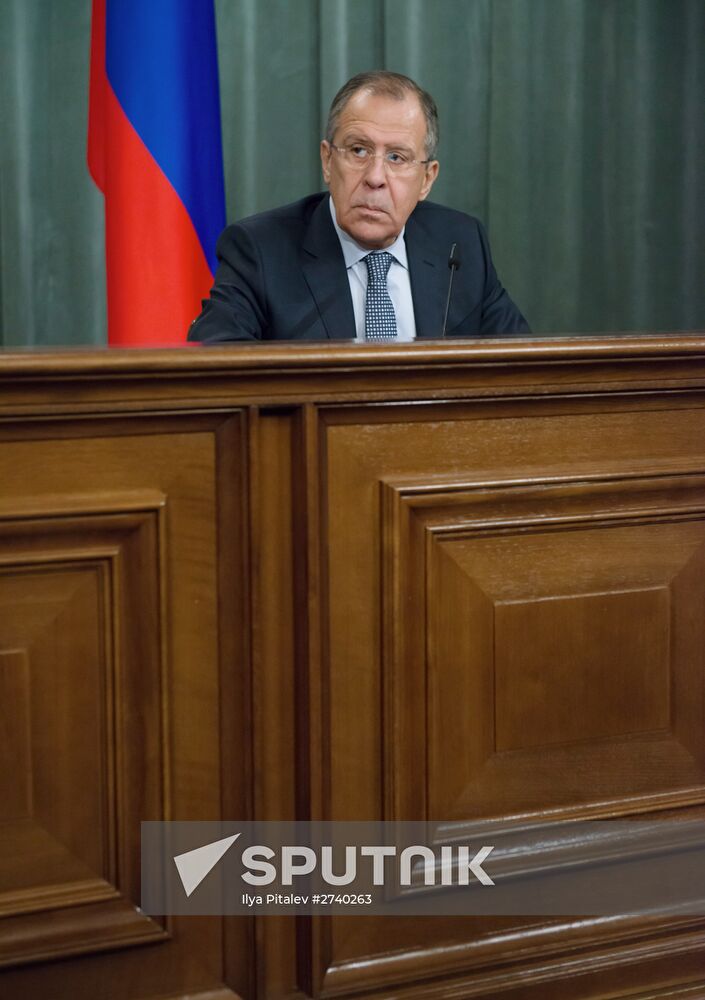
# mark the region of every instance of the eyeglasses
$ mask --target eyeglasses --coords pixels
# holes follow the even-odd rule
[[[380,158],[387,171],[395,175],[411,174],[418,165],[424,166],[433,161],[429,159],[423,160],[416,160],[403,153],[396,151],[389,151],[382,153],[376,153],[367,147],[359,144],[353,144],[341,147],[330,143],[331,148],[340,154],[343,164],[352,170],[363,171],[376,159]]]

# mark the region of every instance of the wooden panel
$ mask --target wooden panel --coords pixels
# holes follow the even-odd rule
[[[139,572],[142,567],[159,565],[157,518],[164,498],[148,494],[139,513],[133,511],[134,497],[123,507],[115,496],[112,512],[91,515],[33,518],[31,523],[7,515],[0,525],[0,604],[4,611],[0,632],[0,646],[22,651],[25,697],[15,754],[25,756],[26,810],[20,817],[0,802],[0,827],[3,852],[0,861],[0,911],[7,921],[0,957],[7,964],[52,952],[54,939],[63,939],[64,907],[122,896],[138,899],[139,877],[134,838],[142,814],[161,811],[161,772],[158,572]],[[69,914],[76,952],[95,949],[103,940],[112,941],[115,911],[106,911],[105,926],[95,913],[88,914],[81,934],[76,913]],[[25,938],[13,942],[12,917],[56,910],[44,933],[37,932],[28,951]],[[165,931],[128,904],[121,924],[136,941],[164,937]],[[126,753],[126,743],[134,737],[128,718],[130,705],[138,705],[146,724],[138,760]],[[145,615],[158,626],[148,634],[136,634],[137,619],[125,619],[123,608],[137,599]],[[116,679],[116,644],[125,649]],[[139,799],[129,790],[142,789]]]
[[[0,703],[5,709],[0,720],[0,744],[6,764],[0,771],[0,802],[7,823],[28,818],[32,811],[32,758],[30,724],[29,664],[24,649],[0,649]]]
[[[670,603],[668,589],[662,588],[500,603],[495,607],[495,714],[496,724],[495,747],[497,752],[664,730],[669,724],[670,679],[669,662]],[[621,640],[618,650],[614,650],[617,636]],[[616,659],[620,671],[613,670]]]
[[[422,608],[409,609],[415,620],[425,615],[432,631],[426,668],[429,690],[429,817],[470,816],[589,806],[611,799],[610,815],[639,807],[638,797],[661,795],[661,806],[670,794],[676,802],[705,780],[703,749],[694,754],[705,719],[692,717],[692,695],[702,683],[702,640],[693,635],[687,649],[671,621],[690,620],[699,600],[697,591],[682,591],[672,607],[671,586],[687,565],[705,565],[705,519],[692,520],[693,502],[702,491],[696,480],[672,483],[667,508],[658,516],[654,496],[649,500],[650,522],[643,525],[644,509],[621,515],[617,493],[610,500],[621,519],[610,518],[607,495],[600,493],[601,521],[591,513],[564,512],[565,527],[546,530],[536,511],[526,518],[514,498],[513,525],[502,510],[500,530],[487,511],[489,490],[466,508],[453,504],[453,515],[464,527],[452,530],[442,505],[431,515],[427,505],[418,532],[428,534],[430,516],[444,523],[427,544],[430,572]],[[543,520],[547,520],[563,489],[569,497],[570,487],[542,488]],[[437,623],[463,620],[468,614],[475,627],[464,638]],[[691,713],[689,732],[675,731],[681,706]],[[679,486],[686,517],[675,522]],[[672,659],[671,645],[682,648],[678,659]],[[472,528],[473,506],[480,526]],[[480,677],[485,679],[482,694],[476,689]]]
[[[419,409],[405,406],[324,412],[321,472],[327,551],[322,572],[329,581],[322,628],[328,640],[324,679],[330,711],[324,763],[330,818],[424,818],[458,825],[484,816],[615,816],[705,803],[705,757],[701,743],[705,636],[701,628],[705,545],[704,413],[692,410],[669,421],[662,412],[598,411],[575,400],[556,406],[552,419],[535,404]],[[326,990],[371,989],[381,976],[440,977],[466,962],[461,996],[482,996],[517,989],[549,942],[556,952],[555,978],[561,979],[561,949],[600,953],[599,933],[593,920],[547,926],[528,920],[408,921],[402,928],[362,917],[319,929],[316,979]],[[614,964],[628,960],[630,942],[645,934],[644,924],[625,918],[613,924]],[[404,973],[391,957],[390,948],[415,954]],[[495,947],[511,967],[498,977]],[[505,942],[519,934],[520,952]],[[440,983],[426,995],[446,995]],[[648,458],[639,443],[649,440]]]
[[[243,469],[232,458],[243,451],[238,419],[214,418],[185,421],[103,423],[88,435],[86,423],[64,424],[58,434],[41,424],[0,448],[0,650],[1,724],[10,748],[0,767],[3,785],[14,786],[8,765],[22,768],[18,789],[0,802],[0,912],[4,918],[0,949],[2,995],[125,997],[140,983],[139,996],[192,995],[235,996],[248,977],[246,955],[228,962],[227,984],[220,921],[157,920],[141,914],[140,901],[140,822],[145,819],[218,817],[224,777],[219,764],[240,711],[242,678],[221,683],[217,621],[221,601],[235,634],[223,639],[229,669],[246,648],[241,526]],[[229,769],[227,799],[242,808],[243,781]],[[41,959],[74,956],[58,977]],[[240,951],[247,944],[248,931],[229,929],[228,937]],[[221,707],[221,687],[234,695]],[[27,470],[21,478],[8,474],[14,467]],[[222,482],[220,461],[231,474]],[[94,953],[111,948],[110,958]]]

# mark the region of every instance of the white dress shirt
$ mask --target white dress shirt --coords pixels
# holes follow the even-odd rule
[[[393,258],[387,278],[387,286],[395,311],[397,327],[397,337],[395,342],[410,342],[416,338],[416,329],[405,240],[403,228],[395,242],[385,249]],[[332,220],[343,251],[353,306],[356,330],[356,342],[365,342],[365,307],[368,279],[367,265],[364,259],[371,251],[360,246],[338,225],[332,196],[329,201]]]

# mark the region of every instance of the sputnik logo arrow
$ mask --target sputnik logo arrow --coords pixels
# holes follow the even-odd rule
[[[211,843],[176,856],[173,859],[177,868],[186,896],[190,896],[214,867],[241,834],[237,834]]]

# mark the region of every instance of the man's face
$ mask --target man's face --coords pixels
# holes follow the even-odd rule
[[[362,168],[347,163],[346,158],[324,140],[321,144],[321,158],[324,178],[334,202],[338,224],[360,245],[369,249],[384,249],[394,242],[417,203],[426,198],[438,173],[438,162],[414,166],[409,172],[398,175],[389,170],[381,156],[372,159]],[[370,94],[364,90],[353,95],[341,113],[334,141],[335,146],[345,147],[358,143],[378,154],[398,152],[413,160],[425,160],[426,121],[417,97],[410,93],[402,100]]]

